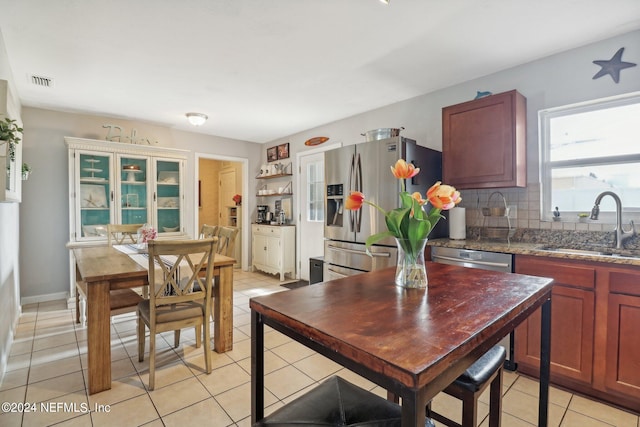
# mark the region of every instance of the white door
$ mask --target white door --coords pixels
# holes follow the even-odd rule
[[[309,258],[323,256],[324,246],[324,162],[324,152],[299,157],[300,159],[300,212],[298,220],[300,237],[301,235],[299,271],[301,280],[309,280]]]
[[[236,205],[233,201],[233,196],[237,193],[236,188],[236,173],[234,168],[224,168],[219,173],[219,186],[220,184],[219,198],[220,220],[219,225],[224,226],[230,226],[229,213],[229,207]]]

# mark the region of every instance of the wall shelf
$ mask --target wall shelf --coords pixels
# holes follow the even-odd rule
[[[261,176],[261,175],[256,176],[256,179],[271,179],[284,177],[288,177],[292,176],[292,173],[280,173],[282,174],[277,174]]]
[[[289,196],[294,194],[291,192],[285,192],[287,193],[283,193],[265,194],[256,194],[256,197],[265,197],[282,196]]]

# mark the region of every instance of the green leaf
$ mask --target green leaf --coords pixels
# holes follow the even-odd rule
[[[381,240],[388,237],[397,237],[390,231],[386,231],[372,235],[367,238],[365,243],[366,247],[366,251],[369,256],[373,256],[372,255],[369,249],[371,245],[372,245]]]

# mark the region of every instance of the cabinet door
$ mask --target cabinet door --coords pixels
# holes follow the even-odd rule
[[[551,363],[551,373],[587,383],[591,383],[593,368],[593,337],[595,301],[595,295],[593,291],[572,288],[555,285],[552,292]],[[517,362],[531,366],[537,370],[539,365],[540,347],[540,330],[541,312],[537,309],[516,331],[516,356]]]
[[[540,257],[516,256],[516,273],[548,277],[554,278],[551,305],[552,309],[551,320],[551,368],[552,378],[565,377],[589,384],[592,380],[593,370],[593,363],[595,303],[595,269],[591,266],[559,262]],[[532,374],[538,374],[540,347],[540,329],[541,311],[537,310],[516,329],[516,359],[518,364],[534,368]]]
[[[254,231],[252,244],[253,252],[253,264],[260,265],[267,265],[267,236],[260,234],[256,234]]]
[[[526,186],[526,99],[515,90],[443,108],[443,181],[460,189]]]
[[[115,189],[113,185],[113,155],[108,153],[84,151],[77,151],[74,158],[75,206],[76,215],[75,234],[77,241],[106,240],[106,228],[107,224],[114,222],[114,193]]]
[[[608,310],[607,358],[605,380],[607,388],[618,391],[635,398],[640,398],[640,335],[637,328],[640,324],[640,297],[636,296],[612,294],[609,295]]]
[[[266,265],[275,269],[280,269],[282,265],[281,237],[270,237],[272,236],[266,238]]]
[[[154,193],[155,207],[154,218],[158,233],[179,233],[182,227],[183,209],[182,161],[159,159],[154,159],[155,188]]]
[[[609,284],[607,331],[605,384],[608,389],[620,392],[635,399],[640,399],[640,335],[637,328],[640,324],[640,290],[637,286],[640,282],[640,273],[633,271],[622,271],[618,269],[613,269],[608,271],[607,279]]]
[[[142,224],[151,222],[150,218],[151,194],[149,182],[150,170],[148,157],[125,155],[120,155],[118,159],[118,169],[119,181],[117,199],[120,203],[117,222],[121,224]]]

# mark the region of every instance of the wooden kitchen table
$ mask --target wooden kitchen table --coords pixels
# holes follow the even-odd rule
[[[77,248],[72,249],[76,265],[76,280],[84,280],[87,284],[87,307],[88,373],[89,394],[111,389],[110,317],[110,290],[144,286],[148,284],[147,268],[142,267],[129,256],[112,247],[102,246]],[[214,276],[219,276],[219,282],[213,287],[214,307],[214,350],[220,353],[231,350],[233,341],[233,266],[236,259],[216,254],[214,260]]]
[[[402,426],[425,426],[425,406],[438,393],[449,385],[473,363],[538,308],[542,306],[541,365],[539,426],[547,426],[548,404],[550,338],[550,310],[552,279],[488,271],[427,262],[429,284],[427,289],[404,289],[394,285],[395,267],[335,280],[290,291],[252,298],[250,304],[252,319],[252,424],[264,417],[264,324],[275,329],[386,389],[390,398],[402,397]]]

